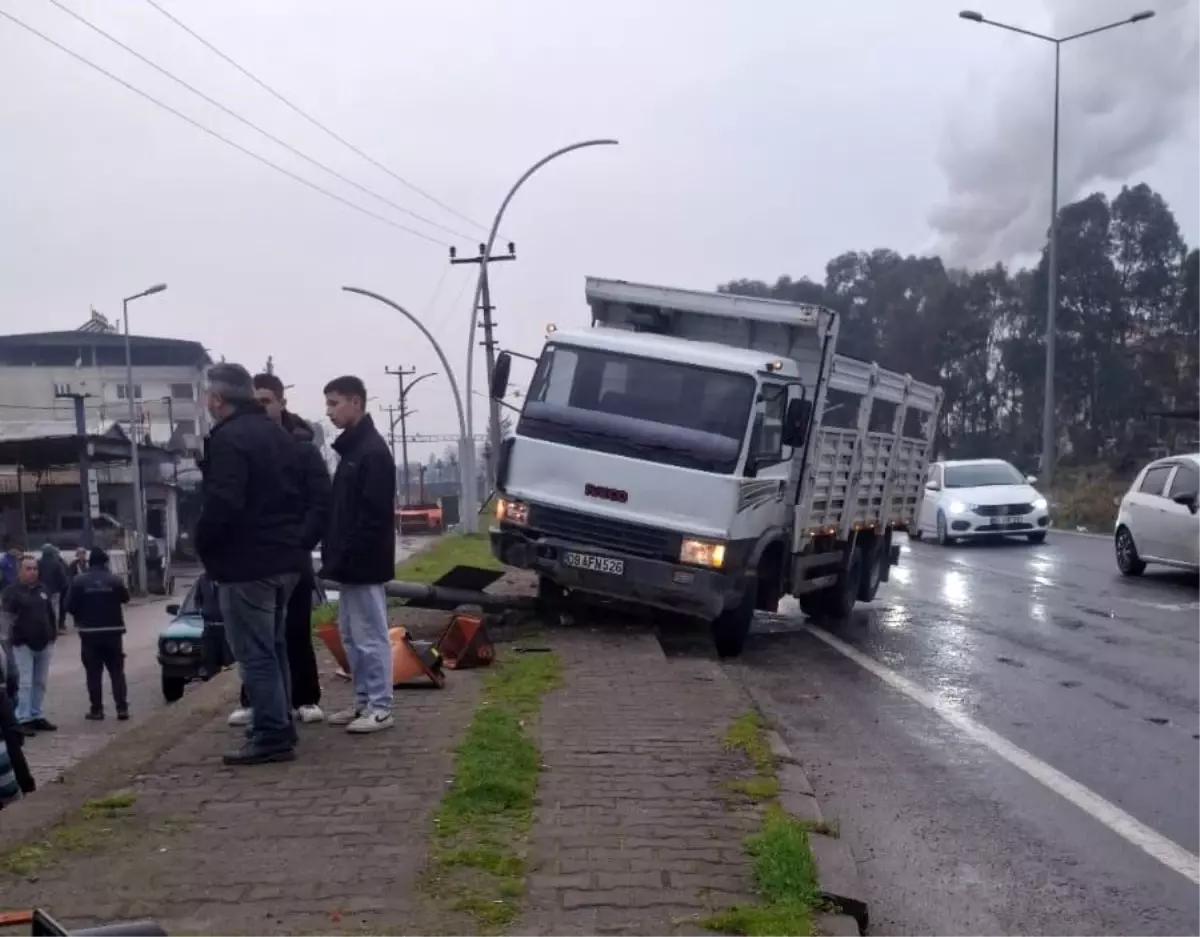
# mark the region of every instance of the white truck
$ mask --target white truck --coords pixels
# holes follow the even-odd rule
[[[537,571],[540,597],[551,603],[572,591],[683,614],[708,622],[719,656],[740,654],[756,609],[775,611],[782,595],[795,595],[806,615],[845,618],[856,601],[871,601],[900,555],[892,533],[908,529],[920,504],[942,396],[941,389],[835,352],[840,316],[823,307],[721,293],[709,293],[590,278],[585,289],[594,325],[570,330],[550,326],[516,425],[497,460],[496,524],[490,531],[492,552],[505,565]],[[512,353],[501,352],[492,375],[491,394],[502,399],[510,377]]]

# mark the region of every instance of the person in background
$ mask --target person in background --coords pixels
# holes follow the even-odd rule
[[[330,381],[325,387],[327,417],[342,432],[332,444],[340,459],[334,475],[332,510],[328,530],[322,544],[322,577],[340,583],[338,613],[340,637],[345,648],[355,690],[355,702],[351,708],[328,716],[328,721],[353,733],[369,733],[392,727],[393,675],[384,584],[395,577],[395,506],[396,470],[390,451],[365,410],[367,394],[361,378],[346,375]]]
[[[69,583],[68,569],[58,549],[48,542],[41,549],[41,555],[37,563],[39,580],[44,585],[53,605],[53,616],[55,620],[58,634],[66,634],[66,621],[65,598]]]
[[[87,548],[81,546],[76,549],[73,560],[68,565],[68,576],[71,581],[79,574],[88,570],[89,566],[89,552]]]
[[[304,550],[310,554],[322,540],[328,522],[331,497],[331,483],[326,463],[313,443],[314,434],[309,424],[287,410],[282,381],[273,373],[259,373],[253,379],[256,398],[272,419],[279,423],[295,439],[296,465],[300,473],[305,520],[303,538]],[[313,565],[310,561],[289,598],[286,615],[286,640],[291,689],[291,704],[298,719],[304,723],[320,722],[325,718],[320,706],[321,690],[312,637],[312,598],[315,585]],[[247,725],[252,715],[243,686],[240,706],[228,717],[229,726]]]
[[[101,548],[93,548],[88,557],[88,569],[74,577],[69,588],[66,603],[67,611],[73,616],[80,638],[81,658],[84,669],[90,706],[85,718],[91,720],[104,720],[103,691],[103,673],[108,671],[118,721],[129,719],[127,687],[125,675],[123,637],[126,629],[123,617],[123,607],[131,598],[125,583],[108,569],[109,556]]]
[[[207,408],[215,423],[206,441],[202,468],[201,511],[194,543],[207,575],[215,582],[227,639],[238,663],[252,713],[243,748],[224,756],[225,764],[244,765],[293,760],[298,739],[291,715],[284,612],[300,574],[312,561],[303,544],[304,514],[293,439],[256,403],[251,376],[241,365],[223,363],[208,369]]]
[[[17,583],[5,589],[0,605],[9,619],[9,641],[18,676],[18,690],[16,718],[25,735],[54,731],[58,728],[44,717],[43,709],[50,663],[57,634],[51,597],[39,578],[37,561],[28,557],[21,560]]]
[[[14,547],[6,546],[4,551],[0,558],[0,588],[15,584],[18,580],[18,574],[21,557],[21,552]]]

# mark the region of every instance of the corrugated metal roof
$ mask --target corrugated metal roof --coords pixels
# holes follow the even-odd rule
[[[20,420],[0,421],[0,440],[17,441],[47,438],[55,438],[72,437],[76,435],[75,420]],[[121,439],[126,436],[117,423],[113,422],[106,427],[99,427],[97,432],[92,432],[91,435],[114,435],[114,429]]]

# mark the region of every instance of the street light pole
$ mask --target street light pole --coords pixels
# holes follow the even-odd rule
[[[474,443],[467,432],[467,415],[454,373],[441,346],[421,321],[404,307],[377,293],[351,286],[342,286],[343,291],[365,296],[387,305],[411,321],[422,333],[433,347],[445,369],[456,407],[460,432],[459,440],[460,464],[465,457],[470,458]],[[465,533],[475,532],[478,512],[474,504],[475,492],[468,475],[464,474],[459,476],[462,505],[462,524]]]
[[[1143,11],[1124,19],[1062,37],[1054,37],[1023,28],[991,20],[976,11],[962,10],[958,16],[965,20],[1006,30],[1053,44],[1055,57],[1052,162],[1050,222],[1047,253],[1047,306],[1045,336],[1045,389],[1043,409],[1041,474],[1040,482],[1047,487],[1052,483],[1055,466],[1057,442],[1055,403],[1056,342],[1058,299],[1058,191],[1059,165],[1061,48],[1067,42],[1153,18],[1155,11]]]
[[[136,590],[143,593],[147,588],[146,536],[135,406],[135,400],[128,309],[129,302],[167,290],[167,284],[157,284],[139,293],[123,299],[123,321],[125,336],[126,378],[126,394],[129,412],[131,457],[131,476],[135,515],[135,527],[137,538],[135,550],[137,578]]]
[[[559,149],[547,155],[527,169],[511,188],[503,200],[493,220],[486,244],[482,248],[479,259],[480,269],[472,305],[468,342],[466,383],[467,405],[466,418],[467,422],[466,435],[468,439],[473,438],[473,421],[470,397],[473,381],[473,364],[477,319],[484,287],[488,280],[488,266],[497,233],[508,205],[522,185],[543,166],[559,157],[576,150],[596,146],[619,145],[616,139],[594,139],[575,143]],[[499,408],[492,407],[489,414],[496,422],[495,432],[488,437],[495,439],[498,435]],[[475,462],[474,443],[471,442],[469,469],[473,480]],[[488,300],[490,306],[490,294]]]

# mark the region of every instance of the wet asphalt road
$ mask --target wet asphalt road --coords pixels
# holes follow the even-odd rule
[[[1197,578],[1149,571],[1141,581],[1120,578],[1107,540],[1054,533],[1042,547],[1016,541],[944,548],[924,543],[905,544],[901,565],[875,601],[826,633],[934,697],[937,704],[963,714],[1031,755],[1025,771],[808,630],[793,603],[759,622],[744,657],[728,669],[754,693],[801,757],[827,813],[834,815],[860,865],[875,934],[1200,934],[1197,886],[1032,777],[1040,764],[1051,766],[1194,856],[1200,847],[1200,776]]]

